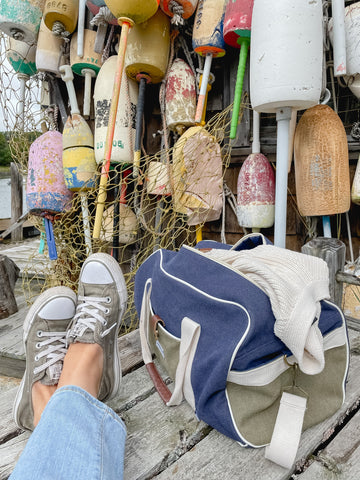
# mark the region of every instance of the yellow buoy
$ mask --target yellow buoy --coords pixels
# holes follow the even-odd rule
[[[169,18],[159,9],[157,13],[147,21],[139,25],[135,25],[130,31],[128,37],[128,43],[125,58],[125,69],[128,76],[133,79],[139,81],[139,75],[144,74],[151,83],[157,83],[161,82],[165,75],[167,69],[170,46],[170,25]]]
[[[105,0],[106,5],[108,6],[112,14],[117,18],[124,17],[132,20],[136,24],[144,22],[156,13],[159,5],[159,0]]]
[[[59,35],[66,34],[67,31],[69,35],[74,32],[77,25],[79,5],[79,0],[63,0],[60,2],[56,2],[49,0],[45,3],[43,18],[46,25],[54,34]]]

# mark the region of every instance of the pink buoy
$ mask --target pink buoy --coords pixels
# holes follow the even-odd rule
[[[71,207],[71,201],[74,194],[66,187],[63,173],[62,152],[63,148],[62,143],[62,133],[55,131],[48,131],[36,139],[32,144],[30,148],[29,155],[26,199],[29,210],[33,214],[45,217],[45,225],[50,259],[57,259],[57,254],[53,234],[51,221],[46,218],[46,215],[52,215],[62,213],[68,211]]]
[[[27,184],[27,204],[32,213],[37,213],[39,214],[44,212],[52,214],[60,213],[69,210],[71,206],[72,192],[66,187],[63,172],[62,154],[63,150],[62,141],[62,133],[55,131],[48,131],[35,140],[30,147],[29,158]]]

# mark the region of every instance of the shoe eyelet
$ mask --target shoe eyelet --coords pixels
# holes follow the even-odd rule
[[[39,341],[38,343],[36,343],[35,347],[37,348],[35,349],[40,349],[41,348],[41,344]]]
[[[110,313],[110,309],[108,308],[105,309],[105,314],[108,315]]]
[[[38,336],[36,337],[40,337],[38,338],[42,337],[42,331],[37,331],[36,335]]]
[[[36,362],[40,359],[39,358],[37,354],[34,358],[34,359]]]
[[[107,297],[106,298],[106,303],[109,304],[110,304],[112,300],[110,296],[109,296]]]

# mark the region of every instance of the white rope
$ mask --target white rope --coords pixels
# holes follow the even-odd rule
[[[107,24],[111,22],[115,18],[108,7],[106,6],[101,6],[99,10],[99,11],[90,22],[91,26],[107,26]]]
[[[173,14],[173,16],[171,20],[171,23],[175,25],[184,25],[184,19],[182,15],[183,15],[184,11],[183,6],[179,4],[176,0],[171,0],[169,4],[169,9]]]

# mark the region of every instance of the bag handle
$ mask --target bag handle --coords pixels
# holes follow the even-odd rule
[[[153,382],[155,387],[164,403],[167,404],[173,394],[171,392],[161,377],[152,359],[152,356],[148,342],[148,335],[150,312],[150,297],[152,285],[150,278],[145,285],[141,308],[140,321],[140,325],[139,327],[141,344],[142,354],[144,362],[150,377]],[[155,329],[161,317],[156,318],[157,316],[153,316],[152,322]]]
[[[162,379],[153,361],[148,341],[149,325],[150,323],[156,338],[158,331],[157,329],[160,322],[165,327],[164,321],[157,315],[151,315],[150,306],[151,280],[149,280],[145,286],[140,316],[140,335],[142,351],[144,362],[151,378],[161,398],[167,406],[179,405],[185,397],[188,402],[195,411],[195,398],[191,383],[191,369],[200,335],[201,328],[199,324],[187,317],[184,317],[181,322],[181,337],[178,363],[175,376],[175,386],[172,393]]]

